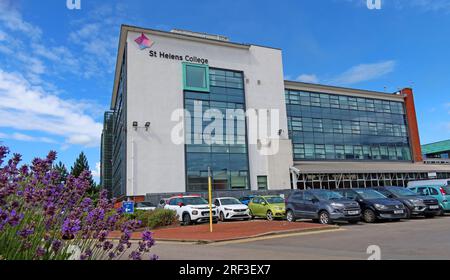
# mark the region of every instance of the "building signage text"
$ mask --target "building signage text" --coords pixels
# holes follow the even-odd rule
[[[162,51],[152,50],[149,51],[149,56],[155,58],[170,59],[168,60],[184,61],[192,63],[204,64],[208,65],[208,59],[203,58],[195,56],[174,54]]]

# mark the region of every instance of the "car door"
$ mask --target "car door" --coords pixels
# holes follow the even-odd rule
[[[261,216],[265,216],[267,212],[270,208],[270,206],[266,199],[265,198],[261,198],[260,210]]]
[[[256,216],[260,215],[260,207],[261,199],[258,197],[256,197],[251,200],[251,210],[253,215]]]
[[[294,213],[296,217],[302,216],[301,205],[303,201],[303,193],[301,192],[295,192],[289,199],[290,204]]]
[[[305,218],[316,218],[318,210],[318,203],[314,203],[313,201],[315,198],[315,197],[312,193],[308,192],[305,192],[303,195],[302,208]]]

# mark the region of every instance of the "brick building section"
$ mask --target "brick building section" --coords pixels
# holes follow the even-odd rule
[[[407,120],[411,146],[412,152],[412,158],[414,162],[422,162],[423,160],[421,148],[420,139],[418,128],[416,113],[414,99],[413,90],[410,88],[404,88],[401,92],[405,99],[406,115]]]

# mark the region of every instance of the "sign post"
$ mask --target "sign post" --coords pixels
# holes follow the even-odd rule
[[[212,234],[213,230],[213,224],[212,207],[212,178],[211,169],[212,168],[208,167],[208,185],[209,203],[209,208],[210,216],[209,214],[210,220],[210,231]]]
[[[134,212],[134,202],[132,201],[124,201],[122,204],[122,205],[124,212],[124,213],[129,214],[133,214]]]

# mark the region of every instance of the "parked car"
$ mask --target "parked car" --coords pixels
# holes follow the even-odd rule
[[[248,206],[244,204],[237,199],[232,197],[226,197],[222,198],[217,198],[213,201],[218,210],[219,218],[222,222],[226,220],[239,219],[249,220],[251,218]]]
[[[162,198],[159,202],[157,206],[157,208],[164,208],[167,203],[168,205],[168,202],[170,198]]]
[[[422,196],[408,189],[403,187],[391,186],[385,187],[378,187],[372,188],[380,192],[389,198],[397,199],[405,205],[406,214],[406,218],[410,218],[413,216],[424,216],[428,218],[432,218],[436,216],[440,211],[440,207],[437,199],[429,196]]]
[[[139,202],[135,203],[135,210],[138,210],[151,211],[156,209],[156,206],[149,202]]]
[[[441,211],[439,214],[443,215],[447,212],[450,212],[450,179],[435,179],[437,180],[432,180],[414,181],[408,182],[408,188],[411,190],[416,192],[420,194],[432,196],[438,200],[441,207]],[[429,188],[427,189],[423,187]]]
[[[372,223],[378,220],[399,220],[406,217],[406,212],[405,208],[403,204],[397,200],[388,198],[384,195],[379,192],[372,189],[340,189],[336,191],[346,198],[357,201],[362,211],[362,219],[367,223]]]
[[[243,204],[248,205],[249,205],[250,201],[256,196],[252,195],[249,195],[247,196],[242,197],[239,199]]]
[[[176,212],[178,216],[180,222],[184,225],[189,225],[195,223],[208,222],[210,218],[210,210],[208,201],[203,198],[199,196],[178,196],[170,198],[164,208],[172,210]],[[212,210],[213,220],[214,223],[217,223],[218,219],[217,207],[213,204]]]
[[[408,189],[412,190],[420,195],[426,196],[430,196],[436,199],[437,199],[441,209],[438,215],[443,215],[446,213],[450,212],[450,186],[446,185],[445,186],[441,185],[426,185],[424,186],[419,186],[409,187]]]
[[[283,198],[279,196],[254,196],[248,205],[250,212],[251,218],[258,217],[263,217],[270,221],[276,218],[285,218],[285,203]]]
[[[298,219],[311,219],[322,224],[331,224],[335,221],[347,221],[354,224],[358,223],[361,218],[361,210],[359,204],[353,200],[344,198],[341,194],[328,190],[294,190],[286,200],[286,215],[288,221],[293,222]]]

